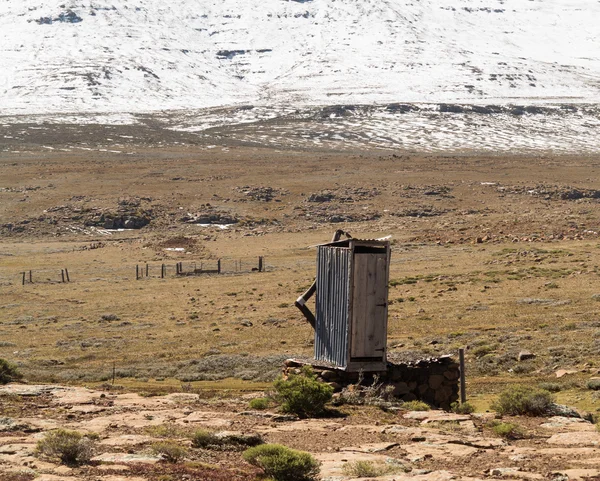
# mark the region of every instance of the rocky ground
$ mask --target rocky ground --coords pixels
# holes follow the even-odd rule
[[[38,138],[33,133],[0,152],[0,357],[15,362],[31,383],[54,383],[56,387],[8,386],[0,397],[2,481],[29,480],[35,472],[41,480],[100,479],[220,479],[201,470],[222,470],[230,480],[255,475],[236,452],[189,450],[187,464],[174,466],[151,455],[150,445],[162,437],[151,426],[176,426],[168,435],[189,446],[189,425],[260,433],[268,440],[307,450],[321,458],[324,478],[341,478],[341,466],[352,459],[394,460],[408,470],[388,479],[513,478],[573,479],[596,476],[598,434],[587,420],[522,418],[509,420],[523,426],[524,438],[510,441],[494,436],[488,424],[490,400],[505,386],[519,383],[543,385],[556,393],[557,401],[594,413],[598,408],[597,378],[600,373],[600,266],[598,206],[600,201],[597,156],[423,154],[401,151],[278,149],[232,141],[200,146],[182,137],[148,137],[145,144],[131,130],[89,128],[90,137],[70,139],[81,148],[73,149],[56,128]],[[375,408],[342,408],[347,416],[297,422],[258,414],[244,415],[250,393],[266,389],[288,357],[311,357],[314,333],[292,303],[315,279],[315,245],[327,241],[337,228],[363,238],[392,237],[389,295],[388,355],[397,362],[456,353],[466,347],[468,391],[478,413],[464,416],[381,411]],[[98,434],[95,456],[107,456],[81,468],[63,467],[31,455],[40,436],[56,425]],[[123,392],[101,386],[114,375]],[[230,388],[241,395],[224,397],[223,391]],[[264,272],[258,272],[258,257],[264,257]]]
[[[494,435],[490,428],[490,421],[498,417],[492,412],[464,415],[435,411],[380,410],[374,407],[342,407],[335,417],[300,420],[271,411],[253,411],[248,409],[248,400],[261,393],[251,393],[235,399],[219,398],[208,399],[194,392],[148,397],[107,386],[100,390],[66,386],[10,384],[0,389],[3,416],[0,420],[0,480],[72,481],[85,480],[116,481],[220,479],[224,472],[231,479],[253,479],[257,470],[243,462],[239,451],[192,448],[188,435],[201,427],[215,432],[230,431],[259,434],[264,440],[311,452],[321,463],[321,480],[346,481],[353,478],[344,474],[344,465],[361,460],[394,467],[395,472],[377,479],[392,481],[414,480],[547,479],[558,481],[596,479],[600,476],[600,434],[590,422],[580,418],[556,416],[548,418],[503,417],[502,421],[516,423],[523,429],[520,439],[507,440]],[[36,444],[48,431],[58,427],[76,430],[94,438],[94,455],[90,464],[77,467],[63,465],[36,454]],[[188,449],[185,460],[171,464],[152,451],[153,444],[168,438]]]

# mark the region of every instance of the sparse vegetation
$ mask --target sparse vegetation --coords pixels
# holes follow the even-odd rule
[[[243,455],[244,459],[249,463],[262,469],[266,475],[271,477],[276,481],[308,481],[316,479],[319,472],[319,463],[308,453],[291,449],[285,446],[277,444],[266,444],[247,449]]]
[[[302,417],[317,416],[322,414],[325,410],[325,406],[332,398],[333,392],[333,388],[324,382],[318,381],[310,366],[304,366],[299,374],[290,374],[288,379],[280,378],[275,381],[274,386],[275,391],[274,398],[281,403],[281,408],[283,412],[292,413]]]
[[[207,430],[201,429],[194,432],[192,436],[192,444],[194,448],[213,449],[221,449],[230,448],[237,449],[260,445],[263,441],[261,436],[257,434],[240,434],[232,432],[216,433]]]
[[[268,408],[269,406],[269,399],[263,397],[259,398],[255,398],[249,401],[249,408],[256,410],[264,410]]]
[[[545,415],[553,403],[553,399],[550,392],[539,388],[528,386],[516,385],[508,388],[502,392],[496,401],[492,404],[492,408],[501,414],[538,416]]]
[[[431,406],[428,404],[422,401],[416,400],[412,401],[404,402],[401,405],[402,408],[407,410],[410,411],[427,411],[431,410]]]
[[[37,444],[36,451],[41,455],[53,459],[57,459],[64,464],[69,465],[78,465],[87,463],[91,459],[93,451],[93,441],[79,432],[60,429],[48,432]]]
[[[0,384],[5,384],[19,380],[23,377],[22,376],[15,365],[5,359],[0,358]]]
[[[474,412],[475,408],[471,403],[467,402],[461,403],[457,402],[453,402],[451,406],[451,410],[456,413],[459,414],[470,414]]]
[[[489,426],[494,433],[498,436],[507,439],[519,439],[524,437],[524,433],[523,429],[519,426],[513,423],[495,421],[489,422]]]
[[[600,378],[596,378],[594,379],[590,379],[587,383],[586,385],[588,389],[596,391],[600,390]]]
[[[549,382],[543,382],[539,384],[539,388],[543,390],[553,393],[559,392],[563,389],[562,388],[561,384],[557,383]]]
[[[183,460],[187,455],[187,450],[178,443],[174,441],[170,440],[166,440],[152,444],[151,449],[154,454],[159,455],[166,461],[172,463],[177,463]]]
[[[402,472],[406,472],[406,468],[399,464],[391,464],[377,463],[370,461],[361,460],[347,463],[343,466],[343,473],[347,476],[353,478],[375,478],[381,476],[390,475]]]

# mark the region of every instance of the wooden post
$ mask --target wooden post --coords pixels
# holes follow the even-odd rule
[[[66,276],[67,283],[68,282],[70,282],[70,278],[69,276],[68,269],[66,268],[64,269]]]
[[[139,265],[136,265],[136,280],[139,280]]]
[[[65,283],[65,274],[63,269],[61,269],[61,273],[62,283]]]
[[[218,259],[217,264],[217,273],[220,274],[221,272],[221,259]]]
[[[22,285],[25,285],[26,276],[26,272],[24,271],[22,274]]]
[[[163,263],[161,266],[161,278],[164,278],[164,274],[165,266]]]
[[[461,404],[467,402],[466,396],[465,373],[465,365],[464,348],[459,348],[459,355],[460,377],[460,400]]]
[[[147,278],[149,274],[149,266],[146,262],[146,270],[145,274]]]
[[[116,368],[116,362],[113,362],[112,380],[112,384],[113,386],[115,382]]]
[[[258,261],[258,271],[261,272],[263,271],[263,257],[261,256],[259,256]]]
[[[32,272],[30,269],[29,274],[29,282],[32,283]]]

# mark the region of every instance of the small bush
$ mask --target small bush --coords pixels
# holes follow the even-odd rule
[[[376,477],[394,474],[400,472],[406,472],[406,468],[399,464],[389,464],[375,463],[371,461],[358,461],[346,463],[343,467],[343,473],[347,476],[353,478],[376,478]]]
[[[547,382],[543,382],[539,384],[539,388],[548,391],[552,393],[560,392],[562,390],[562,386],[561,385],[557,383]]]
[[[590,379],[587,383],[587,387],[588,389],[597,391],[600,390],[600,379]]]
[[[481,358],[493,352],[494,348],[488,345],[483,345],[474,349],[473,354],[476,358]]]
[[[262,469],[268,477],[272,477],[275,481],[306,481],[316,479],[319,472],[319,464],[309,453],[293,450],[282,445],[276,444],[266,444],[247,449],[243,455],[244,459],[249,463]]]
[[[193,447],[198,448],[207,448],[213,446],[220,446],[220,440],[216,437],[214,433],[207,430],[202,429],[194,432],[192,436],[192,443]]]
[[[380,382],[378,374],[374,376],[371,384],[367,385],[363,384],[364,378],[364,374],[360,372],[357,382],[344,388],[334,402],[335,405],[342,405],[346,404],[353,405],[367,405],[378,406],[384,410],[393,400],[393,396],[394,386]]]
[[[451,410],[456,413],[459,414],[469,414],[474,413],[475,409],[473,405],[467,402],[462,403],[456,402],[455,402],[451,404]]]
[[[186,430],[180,426],[173,424],[161,424],[163,425],[150,426],[146,427],[145,431],[149,434],[156,437],[167,438],[183,437],[187,435]],[[152,417],[148,418],[152,420]]]
[[[545,390],[528,386],[521,386],[517,385],[509,388],[502,392],[497,400],[492,404],[492,408],[501,414],[538,416],[543,415],[548,412],[553,403],[553,399],[551,393]]]
[[[257,410],[264,410],[268,408],[269,404],[269,400],[266,398],[255,398],[249,401],[249,408]]]
[[[174,441],[164,441],[155,443],[151,446],[152,452],[157,455],[161,455],[165,461],[172,463],[176,463],[181,461],[186,457],[187,453],[186,449],[182,447]]]
[[[37,452],[40,454],[49,458],[58,459],[63,463],[69,465],[77,465],[86,463],[91,459],[93,450],[93,444],[92,440],[78,432],[61,429],[57,429],[46,434],[44,438],[37,442]]]
[[[22,378],[22,375],[18,371],[17,367],[13,364],[6,360],[0,357],[0,384],[5,384],[16,381]]]
[[[241,448],[245,448],[259,445],[264,442],[262,438],[259,434],[244,434],[232,432],[227,432],[215,433],[202,429],[196,431],[192,437],[192,443],[193,447],[206,449]]]
[[[402,403],[401,407],[404,409],[411,411],[429,411],[432,407],[426,403],[422,401],[414,400],[416,401],[411,401]]]
[[[523,437],[524,433],[521,427],[515,424],[511,423],[493,421],[489,424],[492,430],[497,436],[507,439],[519,439]]]
[[[315,416],[323,413],[325,409],[325,405],[332,399],[333,392],[333,388],[326,383],[318,381],[310,366],[304,366],[300,374],[290,374],[288,379],[279,378],[274,383],[275,395],[275,399],[280,402],[282,411],[295,414],[301,417]]]

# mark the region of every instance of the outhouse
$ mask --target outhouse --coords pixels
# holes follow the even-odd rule
[[[314,356],[316,361],[325,361],[341,369],[352,372],[362,370],[366,372],[381,372],[386,370],[387,361],[386,356],[388,289],[390,254],[390,241],[374,240],[362,240],[350,238],[317,246],[317,274],[315,283],[307,293],[296,301],[296,305],[306,314],[305,301],[314,292],[316,296],[315,316],[309,319],[315,330]]]

